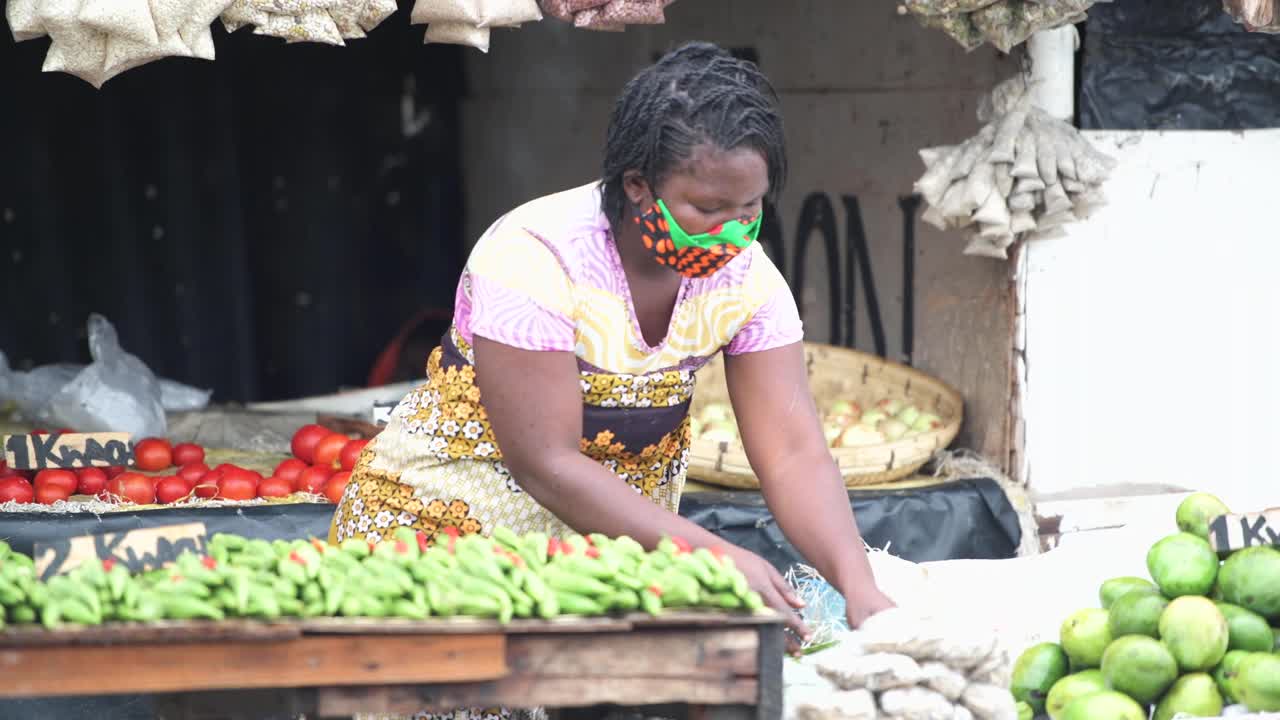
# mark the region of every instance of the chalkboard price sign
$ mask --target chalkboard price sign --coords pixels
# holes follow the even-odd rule
[[[34,435],[10,435],[3,438],[4,459],[10,467],[23,470],[70,469],[94,466],[127,466],[133,463],[133,452],[130,433],[103,432],[99,433],[58,433]]]
[[[60,538],[46,542],[35,542],[33,557],[38,575],[45,580],[55,575],[67,572],[94,557],[104,561],[110,559],[125,566],[134,573],[155,569],[171,563],[183,552],[204,553],[207,541],[207,528],[202,522],[138,529],[130,531]]]

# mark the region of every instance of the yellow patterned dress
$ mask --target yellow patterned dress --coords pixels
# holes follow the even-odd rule
[[[583,403],[582,451],[654,503],[676,512],[687,473],[689,438],[688,412],[694,388],[694,372],[720,351],[736,354],[767,350],[800,341],[803,335],[797,308],[782,276],[757,243],[709,278],[683,278],[667,335],[657,346],[648,345],[639,328],[621,261],[602,208],[598,182],[532,201],[499,219],[475,245],[458,286],[453,325],[427,362],[427,382],[401,400],[385,429],[365,448],[332,521],[330,541],[363,537],[376,542],[399,526],[433,533],[445,527],[486,534],[500,524],[520,533],[539,531],[561,536],[571,529],[524,491],[505,466],[477,387],[471,341],[476,335],[525,350],[574,353],[578,362]],[[464,711],[442,717],[509,717],[508,710]]]

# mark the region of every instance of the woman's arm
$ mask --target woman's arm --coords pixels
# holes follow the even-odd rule
[[[762,493],[785,535],[831,584],[846,597],[851,622],[856,624],[892,603],[878,590],[840,473],[826,444],[808,382],[802,344],[796,343],[775,349],[725,356],[727,383],[734,410],[752,468],[761,481]]]
[[[723,545],[767,603],[792,618],[792,627],[801,633],[808,632],[789,609],[799,603],[775,570],[756,555],[728,543],[690,521],[647,500],[597,462],[582,454],[579,446],[582,430],[582,398],[575,356],[571,353],[522,350],[476,336],[474,340],[477,380],[483,402],[507,466],[528,494],[579,533],[598,532],[611,536],[629,535],[647,548],[653,548],[664,535],[682,536],[695,546]]]

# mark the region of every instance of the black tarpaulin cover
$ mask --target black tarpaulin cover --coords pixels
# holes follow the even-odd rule
[[[1195,129],[1204,130],[1237,130],[1280,126],[1280,36],[1247,32],[1223,11],[1221,0],[1126,0],[1091,7],[1085,27],[1078,110],[1080,126],[1086,129],[1125,130]]]

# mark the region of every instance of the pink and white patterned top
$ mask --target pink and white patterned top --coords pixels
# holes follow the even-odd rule
[[[645,342],[632,306],[630,290],[608,222],[602,210],[599,182],[533,200],[495,221],[473,249],[457,290],[454,325],[468,344],[476,333],[493,341],[532,351],[574,351],[583,370],[638,375],[675,369],[695,371],[722,349],[731,355],[768,350],[801,341],[803,329],[796,304],[783,276],[757,243],[708,279],[683,279],[667,335],[656,347]]]

